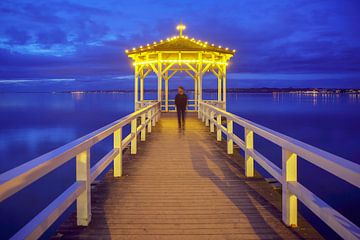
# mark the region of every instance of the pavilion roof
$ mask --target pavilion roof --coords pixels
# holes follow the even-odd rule
[[[148,44],[131,49],[125,51],[128,55],[148,52],[159,51],[195,51],[193,52],[202,51],[207,51],[234,55],[236,50],[231,50],[228,48],[219,45],[215,46],[215,44],[211,44],[207,42],[190,38],[187,36],[183,36],[179,35],[181,36],[176,36],[162,40],[158,42],[153,42],[152,44]]]

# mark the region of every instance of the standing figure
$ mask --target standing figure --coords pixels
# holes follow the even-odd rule
[[[187,105],[188,98],[183,87],[179,85],[178,89],[178,93],[175,98],[175,103],[177,112],[178,120],[178,127],[181,128],[185,129],[185,113]]]

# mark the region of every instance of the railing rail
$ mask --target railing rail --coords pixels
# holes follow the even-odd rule
[[[78,225],[87,226],[91,220],[91,196],[90,185],[107,167],[110,163],[114,162],[114,177],[118,177],[122,176],[122,150],[131,144],[131,154],[136,154],[137,148],[137,137],[140,133],[140,140],[145,141],[146,135],[146,131],[150,133],[152,128],[156,123],[160,116],[160,102],[151,102],[144,107],[85,136],[19,166],[0,175],[0,202],[8,198],[19,191],[70,160],[76,156],[76,182],[74,183],[14,235],[11,239],[36,239],[40,237],[72,203],[76,200],[77,204],[77,221]],[[107,137],[113,134],[114,140],[114,146],[112,150],[101,159],[90,169],[90,148]],[[122,128],[131,123],[131,132],[122,140]],[[140,124],[138,125],[138,118],[140,118]]]
[[[360,239],[360,228],[338,212],[297,181],[297,156],[301,157],[307,161],[359,188],[360,188],[360,165],[302,142],[272,130],[235,115],[217,107],[211,102],[200,101],[198,115],[206,125],[210,127],[210,132],[215,132],[215,126],[216,128],[218,142],[222,140],[222,133],[226,134],[227,146],[227,153],[233,154],[233,143],[239,146],[245,153],[245,175],[248,177],[254,177],[254,160],[282,184],[282,219],[285,224],[289,226],[297,226],[297,198],[331,228],[340,235],[343,239]],[[254,133],[281,147],[282,149],[282,167],[281,169],[260,153],[255,150],[253,137]],[[234,123],[244,128],[244,141],[233,132],[233,125]],[[226,119],[226,126],[222,125],[222,117]]]

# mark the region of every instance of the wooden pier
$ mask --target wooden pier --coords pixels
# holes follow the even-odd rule
[[[127,50],[126,54],[133,60],[134,72],[134,112],[76,140],[25,163],[0,175],[0,202],[5,200],[72,159],[76,158],[76,181],[17,232],[11,239],[38,239],[76,201],[76,214],[61,226],[54,238],[83,239],[105,239],[109,238],[132,239],[321,239],[320,235],[298,214],[298,200],[303,204],[341,237],[345,239],[360,239],[360,228],[304,186],[298,181],[297,160],[306,161],[360,189],[360,165],[289,137],[226,111],[226,74],[229,61],[236,51],[182,35],[185,25],[181,24],[177,27],[181,34],[176,36]],[[189,99],[188,110],[194,112],[188,118],[186,130],[178,130],[175,116],[170,113],[176,109],[169,97],[169,80],[177,73],[187,73],[194,81],[194,99]],[[254,134],[276,145],[282,153],[281,168],[257,150],[254,141]],[[90,151],[93,146],[108,137],[113,137],[113,148],[94,165],[90,166]],[[203,75],[211,71],[217,79],[217,100],[203,100]],[[144,100],[144,84],[146,76],[153,71],[157,76],[157,100]],[[281,192],[276,191],[255,172],[255,161],[281,185]],[[99,184],[98,178],[110,165],[114,167]],[[234,126],[243,129],[243,137],[234,130]],[[124,127],[130,125],[130,134],[123,134]],[[244,152],[244,157],[240,156],[239,149]],[[163,84],[165,92],[163,101]]]
[[[280,239],[321,239],[321,236],[306,222],[300,217],[299,228],[288,228],[281,222],[281,194],[277,192],[261,177],[248,178],[244,177],[243,160],[239,154],[230,155],[226,153],[226,144],[222,142],[217,142],[215,134],[211,134],[195,114],[189,114],[186,130],[178,130],[175,113],[162,114],[160,121],[148,138],[145,144],[140,144],[136,155],[124,154],[124,175],[120,178],[114,178],[112,172],[108,173],[103,181],[93,186],[92,195],[92,221],[88,227],[79,227],[76,223],[76,213],[62,225],[55,236],[64,239],[104,239],[108,238],[121,239]]]

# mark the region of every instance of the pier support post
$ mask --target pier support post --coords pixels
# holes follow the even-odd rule
[[[114,132],[114,140],[113,138],[114,149],[117,149],[119,152],[116,157],[115,157],[113,162],[114,172],[114,177],[118,177],[122,176],[122,127]]]
[[[82,226],[88,226],[91,220],[91,190],[90,183],[91,185],[90,178],[90,151],[89,149],[79,153],[76,157],[76,181],[81,181],[85,183],[85,190],[78,196],[76,204],[77,204],[77,225]]]
[[[141,141],[145,141],[146,139],[146,124],[145,126],[146,122],[146,113],[143,113],[141,116],[141,124],[143,128],[141,131],[141,138],[140,136]]]
[[[210,132],[212,132],[213,134],[214,130],[214,118],[215,114],[214,111],[211,111],[210,114]]]
[[[131,122],[131,134],[133,135],[133,139],[131,141],[131,154],[136,154],[137,152],[137,118],[134,118]]]
[[[249,130],[250,129],[245,128],[245,137],[244,135],[245,143],[245,176],[248,177],[253,177],[254,175],[254,160],[249,153],[249,150],[253,150],[253,143],[254,145],[253,136],[253,131]]]
[[[233,154],[233,139],[232,141],[231,137],[233,133],[233,121],[228,119],[227,120],[227,153],[229,154]]]
[[[222,124],[221,119],[221,115],[219,114],[218,113],[216,117],[217,123],[217,141],[221,141],[222,139],[222,131],[221,126]]]
[[[290,192],[287,186],[287,182],[297,181],[297,155],[294,153],[287,150],[283,148],[282,151],[282,174],[283,178],[282,191],[282,219],[284,223],[288,226],[293,227],[297,227],[297,199],[296,195]]]

